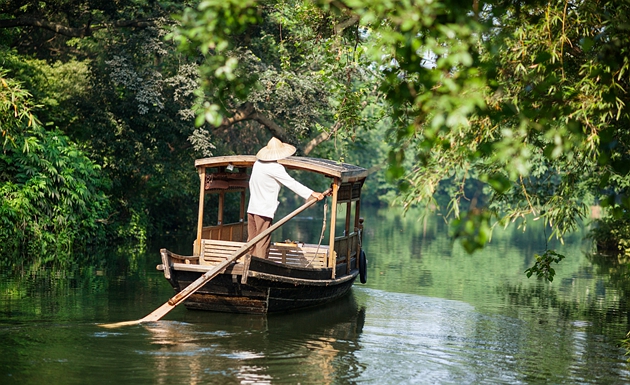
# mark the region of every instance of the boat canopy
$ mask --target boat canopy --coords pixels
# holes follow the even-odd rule
[[[350,183],[365,179],[368,175],[368,171],[362,167],[330,160],[315,158],[293,156],[277,161],[288,169],[297,170],[304,170],[321,174],[331,178],[339,178],[341,183]],[[236,155],[234,156],[224,156],[199,159],[195,161],[195,165],[198,169],[203,168],[218,168],[231,166],[235,168],[251,168],[257,159],[254,155]]]

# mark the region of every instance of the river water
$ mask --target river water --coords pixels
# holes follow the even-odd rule
[[[470,256],[448,238],[448,228],[438,216],[423,219],[414,211],[403,217],[396,209],[364,209],[365,225],[364,247],[368,257],[368,283],[356,283],[350,296],[327,306],[294,313],[263,316],[210,313],[176,308],[161,322],[106,330],[97,324],[142,318],[174,294],[160,272],[154,270],[160,256],[156,251],[134,257],[124,268],[88,269],[70,273],[43,270],[17,276],[0,275],[0,384],[452,384],[629,384],[630,368],[620,343],[629,329],[627,270],[615,260],[589,255],[590,245],[582,240],[585,230],[568,237],[564,245],[545,242],[549,232],[534,222],[525,234],[514,228],[495,230],[491,244]],[[532,264],[534,253],[542,253],[547,245],[565,254],[552,284],[525,277],[523,271]],[[321,220],[300,219],[321,227]]]

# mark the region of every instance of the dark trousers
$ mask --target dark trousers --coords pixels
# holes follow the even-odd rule
[[[248,242],[271,226],[272,222],[272,218],[257,215],[248,213],[247,215],[248,219]],[[261,258],[267,258],[271,241],[271,235],[269,234],[256,243],[250,250],[251,255]]]

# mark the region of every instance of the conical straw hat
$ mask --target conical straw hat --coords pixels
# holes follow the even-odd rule
[[[296,148],[291,145],[286,143],[282,143],[278,138],[273,137],[266,146],[261,149],[256,155],[257,159],[265,161],[272,161],[282,159],[292,155],[296,152]]]

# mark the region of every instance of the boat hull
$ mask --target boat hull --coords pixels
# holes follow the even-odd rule
[[[246,283],[242,283],[242,270],[228,269],[204,285],[187,299],[184,304],[188,309],[225,312],[259,314],[289,311],[316,306],[332,301],[347,294],[359,273],[356,267],[348,274],[332,279],[332,269],[311,269],[291,267],[262,259],[252,257],[247,274]],[[181,291],[202,275],[202,271],[191,271],[174,267],[170,270],[171,276],[169,281],[177,293]]]

